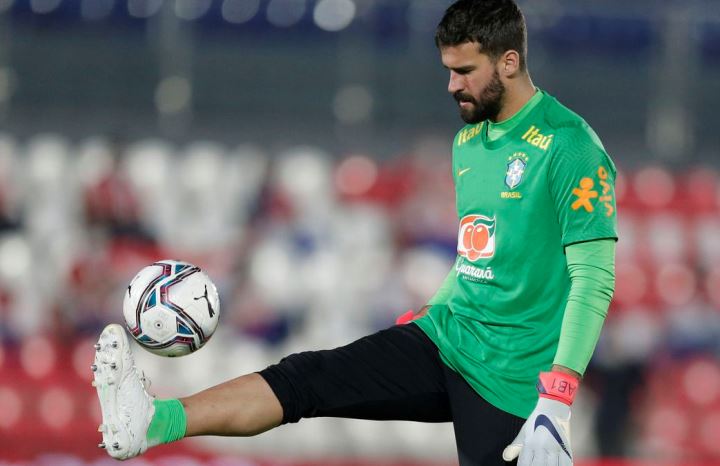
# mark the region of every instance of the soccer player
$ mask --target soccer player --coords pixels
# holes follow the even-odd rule
[[[573,461],[569,435],[570,408],[597,341],[613,291],[616,218],[614,191],[615,168],[598,138],[586,122],[532,82],[528,72],[525,21],[514,0],[459,0],[448,8],[437,29],[436,42],[449,77],[448,90],[457,101],[462,119],[467,123],[453,140],[453,167],[459,223],[457,260],[440,289],[423,309],[404,324],[391,327],[340,348],[294,354],[257,373],[244,375],[183,399],[159,400],[148,395],[133,361],[125,331],[119,325],[108,325],[99,338],[94,369],[103,420],[103,444],[110,455],[121,460],[143,453],[148,447],[196,435],[250,436],[304,418],[321,416],[453,423],[460,465],[570,465]]]

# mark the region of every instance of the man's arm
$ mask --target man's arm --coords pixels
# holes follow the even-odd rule
[[[516,438],[503,452],[504,461],[511,461],[519,456],[518,466],[528,466],[534,463],[532,458],[549,456],[552,463],[564,466],[573,465],[569,432],[570,408],[574,400],[580,380],[592,355],[605,319],[614,288],[615,239],[602,239],[569,245],[566,250],[571,286],[563,319],[559,344],[552,371],[540,373],[537,386],[539,393],[539,402]]]
[[[571,285],[563,320],[558,348],[554,361],[553,371],[558,366],[560,372],[573,373],[578,378],[583,375],[593,353],[606,317],[614,289],[615,279],[615,242],[612,238],[573,244],[566,247],[567,262]]]

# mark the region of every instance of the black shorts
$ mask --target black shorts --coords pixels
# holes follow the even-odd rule
[[[515,437],[524,423],[524,419],[505,412],[488,403],[473,390],[464,379],[441,361],[437,347],[416,324],[408,324],[393,327],[360,339],[348,345],[331,350],[303,352],[291,355],[260,372],[278,398],[284,410],[283,424],[298,422],[301,418],[324,417],[337,417],[376,420],[402,420],[428,422],[453,422],[460,466],[508,465],[502,459],[502,451]]]

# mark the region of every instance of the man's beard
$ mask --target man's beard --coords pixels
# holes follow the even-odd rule
[[[490,82],[485,88],[480,96],[479,101],[470,95],[464,94],[459,91],[452,95],[458,103],[463,102],[470,102],[473,106],[466,108],[460,108],[460,116],[467,124],[476,124],[486,120],[495,121],[502,107],[502,104],[505,93],[505,87],[501,81],[498,72],[495,71]]]

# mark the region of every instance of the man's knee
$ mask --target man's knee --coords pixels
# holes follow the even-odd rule
[[[297,422],[304,417],[311,417],[318,409],[319,398],[314,388],[314,381],[323,370],[323,359],[318,351],[309,351],[293,354],[285,357],[278,363],[268,367],[259,373],[267,382],[280,402],[283,409],[283,424]]]

